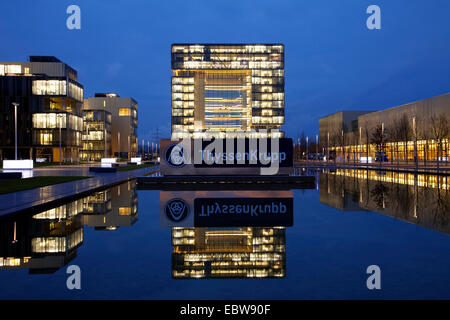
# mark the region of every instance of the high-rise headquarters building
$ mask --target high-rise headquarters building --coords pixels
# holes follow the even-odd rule
[[[88,133],[88,144],[85,143],[82,153],[84,158],[89,152],[89,158],[92,159],[94,153],[96,154],[95,159],[99,159],[105,156],[105,150],[101,143],[106,143],[107,156],[111,155],[115,157],[131,159],[130,158],[136,156],[138,147],[137,128],[138,115],[137,112],[138,104],[132,97],[121,97],[115,93],[96,93],[94,97],[90,97],[84,100],[83,110],[85,114],[85,124],[88,128],[91,121],[88,117],[98,116],[99,122],[99,130],[92,128],[99,134],[92,134]],[[105,122],[101,119],[110,117],[110,121]],[[98,140],[98,144],[94,143],[94,137]],[[105,126],[103,128],[100,124],[102,120]],[[98,146],[99,150],[93,150],[95,146]],[[106,136],[106,138],[101,134],[102,130]],[[110,133],[108,129],[109,123],[110,122]],[[107,113],[102,116],[102,111]],[[110,149],[108,146],[109,142],[111,145]]]
[[[233,132],[254,130],[259,133],[248,135],[254,137],[266,136],[263,130],[279,129],[285,122],[284,109],[285,104],[284,91],[284,46],[280,44],[173,44],[171,50],[172,54],[171,61],[173,74],[172,79],[172,138],[180,138],[183,134],[176,131],[188,131],[192,137],[204,136],[206,130],[220,132],[222,136],[233,136]],[[282,132],[275,135],[283,136]]]
[[[49,161],[62,161],[74,162],[79,159],[79,150],[81,146],[81,133],[83,124],[81,114],[81,110],[83,99],[83,86],[78,82],[77,71],[53,56],[30,56],[29,62],[0,62],[0,159],[15,159],[15,117],[13,103],[18,103],[17,114],[17,143],[19,159],[45,158]]]

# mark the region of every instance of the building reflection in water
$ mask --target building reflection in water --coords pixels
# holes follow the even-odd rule
[[[53,273],[73,259],[76,255],[76,251],[81,245],[83,241],[83,226],[82,222],[83,202],[79,200],[30,216],[25,214],[5,217],[0,220],[0,269],[11,268],[28,268],[30,274],[41,273]]]
[[[450,203],[449,180],[447,176],[391,172],[386,172],[371,170],[337,169],[333,171],[320,171],[320,202],[344,211],[358,211],[365,210],[377,212],[405,221],[448,234],[450,234]]]
[[[97,230],[115,230],[121,226],[131,226],[137,221],[138,217],[137,211],[138,201],[136,190],[136,182],[134,180],[94,194],[83,199],[83,204],[84,210],[83,221],[86,226],[93,227]]]
[[[97,230],[115,230],[121,226],[130,226],[137,221],[137,200],[136,185],[134,180],[114,187],[48,210],[35,214],[17,214],[0,217],[0,269],[26,268],[32,274],[53,273],[66,265],[76,257],[78,248],[83,244],[83,225],[93,227]]]
[[[172,277],[176,279],[221,278],[284,277],[286,273],[285,227],[255,227],[233,228],[193,228],[173,227],[172,232],[172,243],[173,247],[172,260]]]
[[[161,227],[171,227],[172,235],[172,277],[176,279],[241,278],[263,278],[286,277],[286,250],[285,235],[286,227],[293,225],[293,194],[291,190],[245,190],[175,191],[160,191],[160,201]]]

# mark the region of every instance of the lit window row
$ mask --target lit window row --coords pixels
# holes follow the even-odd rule
[[[283,67],[283,65],[281,62],[273,61],[260,62],[250,61],[236,61],[216,63],[211,61],[187,61],[183,62],[175,62],[175,68],[183,69],[279,69]]]
[[[175,100],[194,100],[194,95],[193,93],[189,94],[181,93],[173,93],[172,95],[172,99]]]
[[[175,92],[187,93],[191,93],[194,92],[194,86],[192,85],[187,86],[185,85],[173,85],[172,87],[172,91]]]
[[[194,108],[194,101],[187,101],[175,100],[177,101],[172,101],[173,107],[174,108]]]
[[[252,77],[252,83],[255,84],[271,85],[274,84],[282,84],[283,78],[281,77],[259,77],[256,76]]]
[[[66,90],[67,86],[66,84],[66,80],[33,80],[32,85],[32,93],[35,95],[66,95]]]
[[[194,110],[192,109],[172,109],[172,115],[175,116],[188,116],[193,117],[194,115]]]
[[[280,100],[272,101],[261,101],[255,100],[254,102],[253,100],[252,107],[255,108],[283,108],[284,106],[284,101]]]
[[[280,116],[272,117],[264,117],[254,116],[256,117],[252,117],[252,122],[255,124],[283,124],[284,122],[284,117]]]
[[[207,46],[211,53],[283,53],[283,45],[258,45],[229,45],[225,46],[217,45],[212,45],[208,46],[202,45],[178,45],[172,47],[172,52],[177,53],[203,53]]]
[[[252,70],[252,77],[284,77],[284,70]]]
[[[20,65],[0,65],[0,76],[4,76],[6,74],[21,74],[22,72],[22,66]],[[28,69],[27,67],[26,69]]]
[[[67,126],[67,116],[69,120],[68,128],[73,130],[80,131],[83,129],[83,119],[80,117],[64,113],[34,113],[32,117],[33,128],[44,129],[53,129],[60,128],[65,129]]]
[[[172,84],[194,84],[194,78],[192,77],[172,77]]]
[[[265,101],[272,100],[284,100],[284,93],[262,93],[260,94],[255,94],[256,101],[257,100],[261,100]]]

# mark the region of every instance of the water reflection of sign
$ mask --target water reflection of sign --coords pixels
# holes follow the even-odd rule
[[[293,226],[293,196],[292,191],[288,190],[268,191],[160,191],[160,202],[161,208],[160,221],[162,227],[211,227],[276,226]]]
[[[248,225],[269,226],[277,225],[282,226],[291,226],[293,221],[293,198],[200,198],[194,199],[195,222],[195,226],[202,227],[230,226],[244,226]]]
[[[173,221],[176,222],[182,221],[189,213],[189,207],[185,202],[184,200],[176,198],[171,200],[166,204],[165,209],[165,213],[168,218]]]

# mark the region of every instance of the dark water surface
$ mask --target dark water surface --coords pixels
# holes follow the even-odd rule
[[[89,298],[110,299],[357,299],[387,298],[400,299],[423,298],[450,298],[450,192],[447,177],[387,173],[359,170],[337,170],[333,172],[315,171],[317,188],[310,190],[251,191],[170,191],[136,190],[135,182],[130,182],[38,214],[0,217],[0,299],[46,298],[79,299]],[[229,208],[231,204],[246,209],[245,205],[271,205],[271,211],[259,212],[258,218],[232,219],[227,227],[222,227],[223,219],[207,217],[193,221],[193,215],[219,205]],[[75,264],[81,268],[81,290],[68,290],[66,268]],[[366,268],[377,264],[381,270],[381,290],[368,290]],[[186,222],[183,227],[169,228],[176,223],[167,218],[169,214]],[[288,215],[282,219],[275,214]]]

